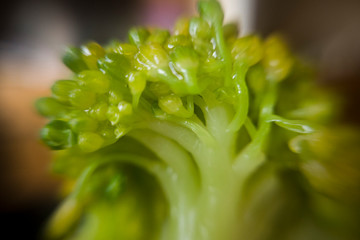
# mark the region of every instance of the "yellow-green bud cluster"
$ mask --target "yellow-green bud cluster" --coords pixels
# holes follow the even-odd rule
[[[192,101],[189,96],[199,95],[209,90],[218,94],[218,99],[237,106],[236,99],[236,82],[229,84],[226,71],[240,67],[244,70],[260,62],[268,79],[280,81],[287,75],[293,63],[284,44],[276,38],[272,38],[264,44],[257,36],[249,36],[237,39],[237,29],[234,25],[222,26],[223,14],[217,2],[213,1],[199,3],[200,16],[189,19],[181,19],[176,23],[171,35],[168,30],[160,29],[133,28],[128,32],[129,40],[126,44],[114,41],[104,48],[93,41],[78,48],[68,48],[63,58],[64,64],[75,73],[70,79],[56,81],[52,87],[52,96],[39,99],[36,104],[39,112],[51,120],[42,132],[42,137],[49,146],[55,149],[77,147],[86,152],[91,152],[114,142],[130,130],[146,116],[156,116],[155,112],[182,118],[189,118],[194,114]],[[226,49],[229,53],[229,58],[223,55]],[[254,83],[254,89],[260,88]]]

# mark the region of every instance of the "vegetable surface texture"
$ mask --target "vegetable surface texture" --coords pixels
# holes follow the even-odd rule
[[[336,98],[316,86],[311,69],[296,58],[279,35],[272,35],[264,39],[254,35],[239,37],[236,25],[223,25],[223,13],[218,1],[199,1],[198,6],[199,16],[178,21],[172,31],[162,29],[137,27],[130,30],[127,42],[113,41],[104,47],[92,41],[78,48],[68,48],[62,60],[74,75],[68,79],[56,81],[52,87],[52,96],[39,99],[36,103],[38,112],[50,120],[41,131],[41,139],[52,149],[57,150],[52,171],[63,176],[66,197],[49,222],[45,236],[52,239],[198,240],[309,239],[316,232],[316,239],[330,239],[324,229],[314,219],[325,219],[329,228],[337,218],[336,207],[312,207],[322,201],[330,206],[333,202],[318,192],[322,192],[335,197],[338,192],[320,180],[323,175],[316,159],[322,157],[322,140],[329,139],[323,126],[332,123],[336,108]],[[330,149],[338,143],[334,140],[327,143]]]

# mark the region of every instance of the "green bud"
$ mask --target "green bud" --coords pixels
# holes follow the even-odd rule
[[[212,57],[213,54],[215,50],[213,44],[209,41],[202,39],[194,39],[193,41],[193,45],[195,50],[198,54],[200,56],[203,58],[207,58]]]
[[[190,22],[189,28],[189,32],[192,38],[197,39],[207,39],[211,38],[211,29],[209,25],[206,21],[201,18],[192,18]]]
[[[196,94],[200,91],[198,87],[196,74],[199,64],[199,58],[197,54],[193,49],[194,48],[187,47],[183,47],[179,46],[174,48],[170,55],[171,62],[174,64],[175,69],[181,73],[183,75],[188,92],[192,94]]]
[[[132,115],[133,111],[132,106],[131,104],[125,101],[123,101],[119,103],[118,106],[117,106],[122,117],[128,116]]]
[[[102,94],[107,92],[109,88],[110,84],[110,80],[108,76],[107,76],[101,72],[96,70],[85,70],[87,71],[82,71],[77,77],[79,81],[79,85],[83,88],[92,92]]]
[[[292,68],[293,64],[293,59],[287,46],[284,40],[280,36],[274,35],[268,38],[265,42],[265,49],[264,54],[263,63],[267,77],[270,80],[280,81],[284,79],[288,75]]]
[[[198,10],[200,14],[201,18],[202,18],[212,25],[215,23],[222,23],[224,16],[220,3],[216,1],[199,1],[198,6]]]
[[[175,115],[175,116],[187,118],[191,116],[192,114],[188,111],[186,110],[180,97],[174,94],[169,94],[171,95],[164,96],[159,98],[158,103],[159,107],[166,113],[171,115]]]
[[[139,48],[139,52],[136,57],[137,59],[137,63],[139,63],[135,66],[140,70],[146,70],[151,71],[149,70],[155,69],[162,68],[167,66],[169,61],[168,56],[165,50],[158,44],[146,44],[148,45],[144,45]]]
[[[108,120],[109,120],[112,125],[116,125],[117,124],[121,121],[126,120],[127,117],[131,116],[133,112],[131,104],[124,101],[122,101],[116,106],[111,106],[109,107],[106,115]]]
[[[146,85],[146,76],[141,72],[133,72],[129,74],[128,83],[132,95],[141,94],[144,89],[145,89]]]
[[[107,113],[106,114],[107,118],[110,122],[113,125],[117,124],[120,120],[120,114],[118,108],[115,106],[110,106],[108,109]]]
[[[80,133],[78,137],[78,145],[81,150],[85,152],[93,152],[99,149],[102,145],[104,141],[102,137],[99,135],[95,133],[91,132],[82,132],[84,133]]]
[[[168,95],[172,92],[171,91],[168,85],[164,83],[160,82],[154,82],[149,85],[149,89],[155,96],[159,98],[159,97],[163,96]]]
[[[187,18],[181,18],[177,20],[174,26],[174,30],[173,31],[174,35],[188,35],[189,33],[189,19]]]
[[[204,89],[207,87],[212,91],[216,91],[217,88],[223,87],[224,81],[224,62],[218,59],[212,58],[207,58],[206,61],[202,61],[199,67],[197,75],[198,77],[198,82],[200,89]]]
[[[193,49],[194,48],[178,46],[180,47],[175,47],[173,51],[170,54],[170,58],[177,70],[181,72],[197,69],[199,65],[199,58],[197,54]]]
[[[124,80],[125,80],[127,74],[128,74],[130,67],[131,69],[131,64],[128,58],[127,58],[123,55],[116,53],[109,53],[103,58],[98,60],[99,69],[106,74],[108,74],[112,76],[117,79]]]
[[[140,97],[146,86],[146,77],[144,73],[140,72],[133,72],[129,74],[128,83],[129,88],[133,97],[133,105],[135,108],[138,104]]]
[[[109,98],[108,100],[110,104],[115,105],[117,104],[124,99],[124,95],[122,91],[118,88],[114,88],[109,91]]]
[[[159,107],[165,112],[169,114],[173,114],[173,115],[180,111],[180,109],[184,106],[180,97],[174,94],[170,94],[172,95],[163,96],[159,98]]]
[[[97,69],[97,60],[100,58],[104,57],[105,53],[105,50],[98,44],[94,42],[91,42],[81,47],[82,57],[89,69]]]
[[[191,40],[188,36],[182,35],[173,35],[169,37],[169,38],[165,44],[165,48],[166,50],[170,50],[177,46],[190,46],[191,48],[192,44]]]
[[[72,71],[76,73],[88,69],[87,65],[86,64],[82,58],[82,54],[80,49],[73,47],[69,48],[67,48],[64,55],[63,56],[62,60],[65,65]]]
[[[89,109],[89,112],[88,112],[91,117],[99,121],[103,121],[107,119],[106,116],[106,115],[108,108],[108,104],[105,102],[101,102],[97,103]]]
[[[37,110],[42,116],[49,117],[58,117],[63,115],[67,113],[71,110],[69,107],[62,104],[55,99],[50,97],[45,97],[38,99],[35,104]]]
[[[84,114],[85,115],[77,116],[69,120],[69,125],[70,125],[72,130],[77,133],[86,131],[90,131],[91,132],[96,130],[98,126],[98,122],[93,119],[89,117]]]
[[[74,145],[75,137],[75,136],[70,127],[66,122],[59,120],[54,120],[46,124],[44,128],[42,128],[40,133],[41,137],[41,138],[44,142],[46,144],[52,149],[56,150],[68,148]]]
[[[72,91],[69,97],[69,98],[71,105],[80,109],[86,109],[92,106],[96,101],[96,94],[92,92],[84,90],[79,89],[75,89],[77,90]]]
[[[149,43],[154,43],[158,44],[163,45],[169,37],[170,35],[169,31],[167,30],[160,29],[156,29],[150,33],[152,34],[147,38],[146,42]]]
[[[258,37],[254,35],[250,35],[250,36],[243,37],[236,40],[233,45],[231,52],[233,59],[239,64],[244,66],[249,67],[259,62],[263,55],[263,51],[261,41]]]
[[[149,31],[148,30],[144,28],[139,27],[137,28],[132,28],[129,32],[128,34],[129,38],[129,42],[132,44],[137,46],[138,47],[145,42],[149,35]]]
[[[137,47],[131,44],[127,43],[118,43],[114,48],[113,52],[126,56],[126,57],[130,57],[132,58],[137,52]]]
[[[68,102],[71,94],[74,90],[78,89],[79,87],[76,81],[70,80],[58,80],[53,84],[51,88],[52,94],[53,97],[58,100],[62,102]]]
[[[202,62],[199,66],[199,73],[202,75],[212,76],[219,79],[223,78],[223,73],[224,63],[220,60],[213,58],[209,58],[205,60],[207,61]]]

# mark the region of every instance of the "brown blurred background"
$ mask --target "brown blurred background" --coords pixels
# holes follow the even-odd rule
[[[38,116],[33,107],[33,103],[38,97],[48,95],[51,84],[55,79],[66,78],[70,73],[59,60],[65,45],[78,45],[89,40],[94,40],[103,44],[114,38],[125,40],[127,30],[134,25],[153,25],[170,28],[177,17],[194,13],[196,0],[147,0],[117,1],[65,0],[51,1],[29,0],[15,0],[2,3],[0,10],[0,189],[0,211],[3,231],[2,236],[12,236],[11,239],[36,239],[40,228],[57,202],[57,192],[59,179],[49,174],[50,151],[38,141],[38,130],[46,121]],[[347,101],[344,121],[359,124],[360,120],[360,46],[360,1],[356,0],[291,0],[222,0],[227,19],[241,21],[243,33],[257,32],[265,36],[274,31],[283,32],[296,52],[314,63],[320,71],[321,83],[339,90],[346,96]]]

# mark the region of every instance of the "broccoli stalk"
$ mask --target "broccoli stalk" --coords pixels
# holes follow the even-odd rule
[[[218,1],[200,1],[198,5],[200,16],[189,19],[179,19],[171,36],[167,30],[138,28],[129,30],[129,43],[114,41],[104,48],[95,43],[89,43],[79,48],[69,48],[62,61],[75,73],[71,80],[59,80],[52,86],[52,96],[39,99],[36,104],[39,112],[51,120],[41,131],[42,140],[52,149],[62,149],[54,164],[54,171],[76,181],[75,186],[49,223],[47,235],[51,238],[92,239],[144,239],[201,240],[238,239],[246,229],[240,228],[245,219],[245,189],[248,181],[260,167],[268,161],[267,153],[275,135],[271,135],[273,122],[283,129],[302,134],[314,133],[316,126],[309,124],[306,110],[301,120],[289,120],[276,115],[276,108],[283,91],[282,83],[292,80],[294,85],[303,84],[292,73],[296,61],[281,38],[275,34],[264,41],[254,35],[238,38],[236,29],[230,25],[223,26],[223,13]],[[293,136],[279,135],[281,141],[287,142]],[[286,114],[292,110],[280,106],[279,112]],[[95,218],[99,223],[94,225]]]

